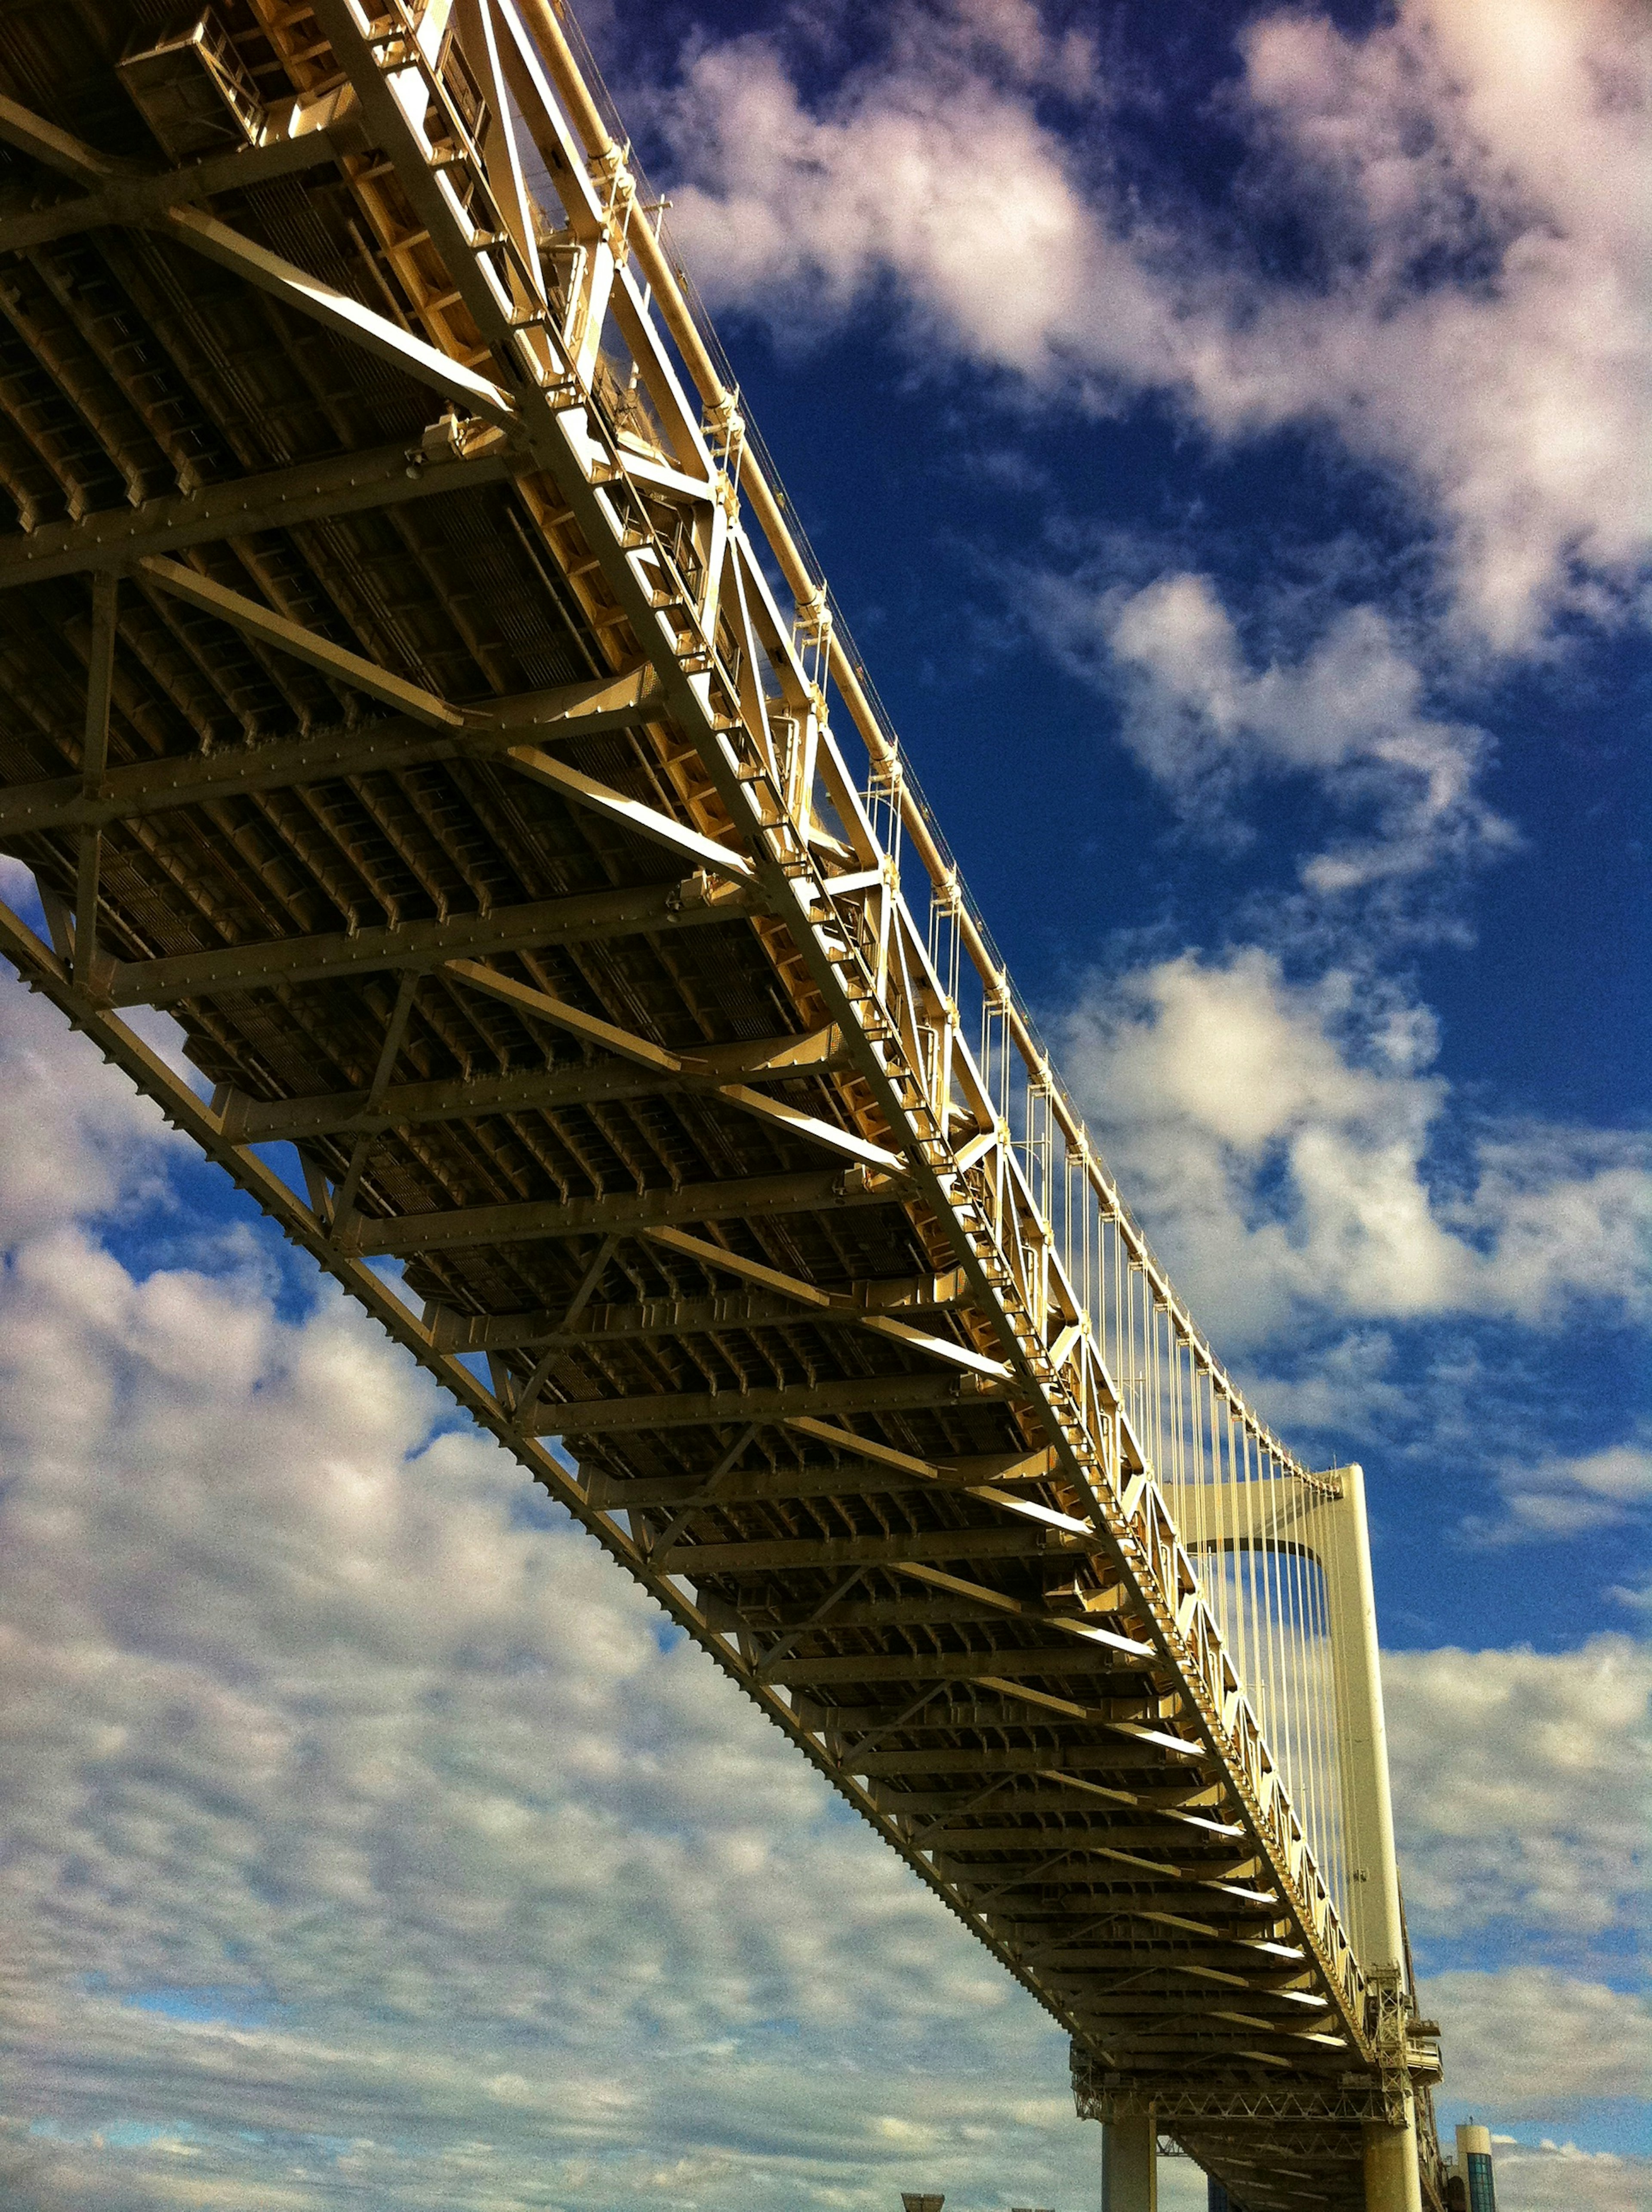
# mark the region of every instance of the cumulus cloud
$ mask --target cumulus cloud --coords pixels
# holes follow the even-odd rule
[[[1445,517],[1463,603],[1496,644],[1522,643],[1534,613],[1583,578],[1625,580],[1646,556],[1648,410],[1652,396],[1652,337],[1646,315],[1644,211],[1635,185],[1652,75],[1652,45],[1643,12],[1617,0],[1406,0],[1391,21],[1363,38],[1344,36],[1321,18],[1283,12],[1251,26],[1245,37],[1245,106],[1272,137],[1286,177],[1323,210],[1331,281],[1322,307],[1281,316],[1307,343],[1296,371],[1297,404],[1322,377],[1333,420],[1354,446],[1405,465]]]
[[[1193,1308],[1225,1342],[1260,1343],[1307,1312],[1374,1321],[1467,1312],[1544,1326],[1585,1299],[1638,1312],[1646,1297],[1646,1232],[1652,1197],[1644,1146],[1631,1136],[1521,1126],[1483,1136],[1467,1182],[1437,1176],[1430,1152],[1449,1091],[1430,1068],[1437,1043],[1427,1011],[1339,969],[1309,984],[1290,981],[1274,955],[1251,946],[1212,961],[1187,952],[1086,990],[1063,1024],[1063,1066]]]
[[[1423,1984],[1423,1994],[1446,2030],[1458,2077],[1472,2081],[1477,2115],[1502,2122],[1560,2120],[1582,2103],[1638,2098],[1652,2064],[1652,2010],[1642,1998],[1544,1968],[1515,1966],[1499,1972],[1460,1972],[1435,1976]]]
[[[1535,2144],[1505,2136],[1494,2136],[1494,2171],[1499,2202],[1509,2212],[1641,2212],[1652,2197],[1652,2157],[1582,2149],[1575,2142],[1545,2138]]]
[[[1652,1451],[1638,1442],[1625,1442],[1570,1457],[1546,1456],[1508,1463],[1499,1471],[1503,1516],[1475,1522],[1473,1532],[1485,1543],[1498,1543],[1568,1536],[1590,1529],[1625,1525],[1652,1503]]]
[[[1474,787],[1490,747],[1481,730],[1430,712],[1424,675],[1382,612],[1367,605],[1345,609],[1298,659],[1250,667],[1232,619],[1207,576],[1166,574],[1139,590],[1088,588],[1078,578],[1043,574],[1025,580],[1027,617],[1064,665],[1121,696],[1122,740],[1195,823],[1225,839],[1236,835],[1230,803],[1238,789],[1256,778],[1308,777],[1327,791],[1337,810],[1368,825],[1301,864],[1303,886],[1318,894],[1345,893],[1460,865],[1511,847],[1516,834],[1479,799]]]
[[[1558,1945],[1612,1954],[1647,1920],[1645,1807],[1652,1775],[1652,1649],[1625,1636],[1599,1635],[1573,1651],[1544,1655],[1527,1650],[1399,1651],[1384,1654],[1383,1679],[1408,1909],[1414,1933],[1448,1948],[1490,1929],[1530,1954]],[[1652,2025],[1644,2016],[1625,2047],[1631,2072],[1592,2094],[1630,2094]],[[1562,2077],[1534,2064],[1526,2079],[1527,2112],[1555,2111],[1542,2097],[1561,2094]],[[1616,2019],[1628,2002],[1601,1991],[1596,2024]],[[1472,1995],[1485,1978],[1462,1974],[1444,1979]],[[1575,2084],[1605,2078],[1579,2057]],[[1483,2016],[1490,2039],[1497,2005],[1488,1997]],[[1600,2024],[1596,2043],[1604,2049],[1618,2031]]]
[[[60,1131],[99,1133],[84,1181],[24,1179],[0,1292],[0,1787],[9,1814],[0,1903],[7,1923],[0,2185],[21,2212],[155,2212],[210,2200],[302,2212],[348,2195],[369,2208],[525,2203],[874,2206],[914,2184],[1062,2203],[1093,2191],[1095,2138],[1072,2120],[1060,2037],[711,1667],[589,1543],[541,1510],[503,1454],[447,1419],[434,1386],[339,1298],[276,1299],[282,1268],[222,1237],[139,1279],[99,1241],[91,1212],[148,1204],[173,1155],[82,1038],[42,1025],[14,989],[0,1103],[49,1099]],[[1388,1677],[1415,1924],[1494,1928],[1509,1899],[1539,1933],[1588,1946],[1634,1909],[1623,1881],[1648,1677],[1640,1647],[1604,1638],[1580,1655],[1398,1654]],[[1615,2095],[1641,2031],[1612,1991],[1532,1971],[1439,1978],[1457,2092],[1557,2128],[1579,2098]],[[1567,2069],[1545,2069],[1539,2019],[1568,2021]],[[1308,1093],[1341,1097],[1337,1057],[1309,1058]],[[1193,2212],[1197,2177],[1170,2168],[1166,2205]],[[1479,2025],[1516,2002],[1530,2027],[1496,2039]],[[1427,1059],[1396,1010],[1389,1061]],[[1613,2212],[1593,2163],[1574,2202]],[[1241,1139],[1269,1109],[1234,1105]]]
[[[1647,560],[1652,348],[1645,316],[1640,139],[1652,59],[1643,15],[1624,0],[1409,0],[1362,36],[1293,9],[1258,19],[1246,31],[1229,117],[1250,149],[1226,229],[1198,214],[1172,180],[1123,190],[1108,143],[1108,91],[1088,49],[1048,33],[1029,6],[1000,3],[894,10],[886,48],[811,106],[780,43],[756,37],[695,48],[664,118],[677,165],[674,223],[714,303],[762,312],[789,342],[883,295],[917,351],[989,365],[1058,404],[1108,406],[1127,392],[1165,393],[1211,435],[1229,440],[1291,425],[1324,425],[1361,458],[1393,471],[1430,518],[1464,623],[1500,649],[1528,649],[1558,606],[1611,612]],[[1309,227],[1303,270],[1286,278],[1266,267],[1251,241],[1285,205]]]
[[[9,1244],[62,1220],[67,1204],[91,1212],[156,1201],[165,1196],[165,1161],[183,1156],[184,1140],[167,1128],[157,1108],[112,1071],[96,1081],[76,1079],[91,1064],[89,1053],[65,1054],[63,1018],[48,1002],[27,994],[13,982],[6,990],[6,1020],[0,1026],[0,1242]]]
[[[1163,374],[1170,360],[1172,305],[1086,200],[1064,142],[1038,119],[1034,94],[1056,79],[1082,92],[1093,66],[1083,46],[1050,42],[1031,6],[1003,4],[893,11],[886,26],[890,52],[849,77],[821,113],[806,106],[779,45],[760,34],[698,49],[662,119],[686,176],[673,190],[672,224],[713,308],[740,306],[768,313],[780,338],[796,339],[849,313],[880,286],[891,291],[904,326],[957,356],[1049,386],[1085,364],[1099,287],[1108,301],[1112,353],[1145,382]]]
[[[10,1931],[0,2023],[0,2194],[27,2212],[125,2212],[215,2201],[282,2208],[527,2203],[858,2205],[985,2174],[1057,2203],[1086,2186],[1096,2144],[1072,2118],[1060,2034],[696,1650],[484,1439],[453,1425],[436,1388],[343,1300],[210,1235],[197,1262],[132,1273],[77,1210],[134,1198],[154,1165],[147,1122],[125,1115],[125,1084],[60,1026],[0,1066],[0,1088],[51,1099],[61,1127],[103,1132],[100,1172],[46,1194],[27,1179],[0,1288],[0,1796],[8,1808],[0,1914]]]

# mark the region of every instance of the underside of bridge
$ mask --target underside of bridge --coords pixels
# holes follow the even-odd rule
[[[1386,2143],[1409,2145],[1398,2205],[1436,2199],[1425,2047],[1401,1960],[1370,1957],[1303,1801],[1335,1762],[1283,1766],[1166,1502],[1195,1421],[1207,1480],[1295,1482],[1328,1498],[1245,1407],[1128,1222],[993,956],[655,228],[561,15],[501,0],[236,0],[215,12],[58,0],[6,8],[0,81],[0,848],[33,872],[52,942],[0,911],[0,948],[522,1459],[1072,2034],[1080,2109],[1111,2119],[1149,2112],[1253,2212],[1361,2205]],[[160,1059],[125,1018],[142,1007],[175,1016],[197,1081]]]

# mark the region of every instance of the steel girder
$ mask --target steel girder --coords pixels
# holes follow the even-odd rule
[[[93,145],[51,110],[87,58],[70,23],[27,55],[0,115],[15,172],[0,247],[70,318],[46,358],[73,434],[0,413],[0,473],[25,526],[0,540],[0,623],[15,706],[0,780],[0,842],[35,871],[53,942],[0,912],[4,952],[594,1532],[1108,2073],[1141,2092],[1175,2075],[1217,2104],[1279,2094],[1334,2127],[1333,2085],[1381,2077],[1366,1979],[1166,1500],[1163,1423],[1138,1380],[1114,1373],[1049,1180],[1051,1132],[1142,1297],[1245,1452],[1311,1484],[1234,1389],[1140,1239],[1039,1049],[841,637],[556,21],[539,3],[315,0],[312,15],[240,0],[226,20],[288,88],[232,151],[159,167],[137,109],[112,94]],[[173,1008],[216,1090],[207,1103],[120,1018],[137,1005]],[[179,489],[123,509],[99,489],[161,454]],[[112,350],[94,306],[106,295],[144,335],[142,374]],[[869,761],[863,787],[830,720],[834,696]],[[965,1037],[959,975],[981,995],[982,1048]],[[1344,2200],[1339,2155],[1300,2201]],[[297,1142],[301,1191],[258,1150]],[[404,1260],[411,1304],[368,1261]],[[192,303],[185,263],[219,288]]]

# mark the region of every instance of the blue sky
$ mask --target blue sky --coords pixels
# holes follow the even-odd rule
[[[1411,0],[1399,8],[1043,8],[1018,0],[789,8],[615,3],[585,22],[762,428],[956,853],[1137,1212],[1206,1326],[1276,1426],[1313,1460],[1364,1462],[1372,1498],[1411,1924],[1448,2037],[1446,2114],[1491,2119],[1512,2212],[1652,2204],[1644,1945],[1652,1423],[1647,1401],[1649,464],[1644,15],[1599,0]],[[932,2179],[957,2207],[1095,2202],[1095,2135],[1071,2120],[1060,2039],[636,1595],[43,1009],[9,985],[1,1017],[0,1630],[8,1674],[6,1917],[27,1933],[0,2118],[0,2179],[30,2209],[270,2206],[872,2207]]]

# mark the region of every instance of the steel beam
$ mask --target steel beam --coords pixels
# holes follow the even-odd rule
[[[727,1086],[722,1094],[740,1109],[773,1123],[788,1132],[888,1173],[902,1174],[907,1166],[903,1156],[822,1117],[806,1113],[786,1102],[736,1086]]]
[[[855,1759],[855,1770],[874,1779],[909,1775],[919,1778],[938,1774],[977,1776],[1036,1773],[1048,1753],[1036,1747],[981,1745],[930,1747],[876,1752]],[[1108,1743],[1084,1746],[1078,1756],[1082,1764],[1101,1773],[1151,1771],[1159,1765],[1150,1751],[1136,1745]],[[943,1658],[918,1662],[908,1672],[882,1674],[876,1680],[920,1681],[944,1672]],[[798,1674],[783,1663],[774,1677],[789,1684],[820,1679],[811,1672]],[[1067,1672],[1066,1661],[1046,1658],[1042,1671],[1052,1674]],[[1024,1729],[1025,1720],[1014,1724]]]
[[[0,139],[85,188],[97,189],[114,178],[139,173],[135,166],[104,154],[11,98],[0,94]]]
[[[591,1305],[572,1322],[559,1314],[443,1314],[438,1323],[442,1345],[452,1352],[504,1352],[527,1345],[602,1345],[656,1336],[715,1336],[725,1329],[768,1329],[789,1327],[819,1317],[795,1301],[763,1290],[738,1290],[708,1298],[642,1298],[633,1305]],[[634,1504],[683,1504],[699,1492],[699,1479],[684,1477],[665,1485],[676,1494],[653,1501],[638,1497]]]
[[[617,791],[532,747],[517,747],[508,754],[512,765],[535,781],[550,787],[569,803],[593,811],[630,831],[723,875],[750,880],[756,876],[755,866],[748,856],[695,830],[660,810]]]
[[[797,1326],[800,1322],[872,1328],[876,1321],[844,1302],[822,1309],[780,1295],[754,1291],[701,1298],[661,1297],[629,1305],[594,1308],[567,1327],[551,1312],[499,1316],[456,1316],[451,1349],[498,1351],[528,1345],[592,1346],[644,1339]],[[911,1490],[948,1480],[963,1488],[965,1478],[899,1472],[864,1460],[849,1480],[843,1470],[827,1468],[767,1475],[764,1489],[738,1493],[779,1497]],[[908,1348],[971,1371],[981,1371],[958,1357],[958,1347],[914,1331],[908,1333]],[[674,1503],[687,1504],[695,1491],[692,1484],[682,1486]],[[737,1494],[732,1479],[718,1494]],[[1003,1368],[987,1370],[1004,1376]]]
[[[27,252],[54,240],[102,227],[131,227],[180,204],[264,184],[331,161],[360,143],[360,126],[331,124],[335,101],[325,99],[313,103],[314,122],[302,116],[298,131],[161,172],[104,154],[9,98],[0,96],[0,137],[82,187],[82,195],[46,207],[13,212],[0,219],[0,252]]]
[[[496,1316],[454,1316],[442,1336],[446,1347],[459,1351],[499,1350],[519,1346],[600,1345],[789,1326],[814,1317],[785,1297],[753,1291],[701,1297],[661,1297],[632,1304],[589,1306],[567,1324],[560,1314],[549,1311]],[[686,1503],[699,1492],[700,1484],[692,1479],[671,1486],[680,1493],[668,1500],[616,1498],[616,1504]],[[718,1497],[748,1494],[731,1482],[719,1488]],[[778,1488],[751,1496],[788,1494]]]
[[[948,1831],[944,1856],[963,1867],[969,1863],[963,1855],[973,1850],[986,1851],[1046,1851],[1059,1844],[1066,1845],[1081,1855],[1106,1855],[1110,1848],[1102,1838],[1112,1834],[1142,1849],[1157,1845],[1186,1853],[1194,1841],[1182,1827],[1153,1825],[1164,1815],[1157,1814],[1148,1820],[1122,1816],[1116,1831],[1111,1826],[1064,1829],[986,1826]]]
[[[834,1654],[781,1662],[775,1677],[794,1688],[824,1688],[840,1685],[934,1681],[999,1681],[1005,1675],[1055,1680],[1090,1674],[1113,1674],[1118,1665],[1116,1656],[1100,1647],[1066,1644],[985,1653],[924,1650],[902,1653]],[[1137,1747],[1110,1745],[1083,1747],[1076,1755],[1083,1765],[1108,1769],[1114,1764],[1158,1766]],[[1036,1775],[1047,1769],[1053,1753],[1046,1747],[1029,1751],[1014,1771]],[[933,1759],[914,1751],[911,1771],[943,1771],[951,1753],[938,1753]],[[1011,1724],[1023,1730],[1035,1723],[1023,1713]],[[898,1765],[876,1771],[892,1777],[908,1770]]]
[[[106,994],[113,1006],[164,1006],[271,986],[355,977],[376,971],[437,968],[451,957],[589,942],[714,923],[752,910],[739,896],[708,902],[698,896],[698,886],[665,884],[491,909],[489,914],[449,917],[313,937],[281,939],[116,965]]]
[[[901,1570],[914,1579],[1000,1612],[1086,1643],[1151,1660],[1158,1656],[1153,1646],[1085,1620],[1082,1620],[962,1579],[942,1569],[929,1565],[913,1565]],[[1062,1555],[1103,1553],[1110,1548],[1106,1539],[1088,1531],[1072,1533],[1074,1524],[1066,1522],[1058,1536]],[[1046,1522],[1035,1520],[1026,1525],[1026,1534],[1048,1544],[1053,1533]],[[1001,1507],[1013,1506],[1014,1501],[977,1487],[971,1494]]]
[[[920,1355],[933,1358],[990,1380],[1008,1381],[1011,1370],[1003,1362],[990,1359],[969,1346],[902,1322],[882,1310],[870,1310],[880,1291],[897,1286],[866,1285],[847,1292],[834,1292],[788,1276],[760,1262],[678,1231],[653,1231],[652,1240],[698,1261],[709,1269],[730,1273],[793,1300],[798,1306],[851,1321]],[[839,1430],[835,1431],[803,1416],[793,1422],[805,1433],[842,1449],[890,1457],[888,1448]],[[939,1468],[905,1457],[906,1472],[927,1479],[937,1479]],[[814,1117],[797,1116],[795,1121],[807,1125],[799,1133],[814,1133]]]
[[[623,1029],[519,980],[471,959],[448,959],[443,971],[523,1013],[568,1031],[583,1041],[665,1076],[682,1074],[685,1064],[683,1059],[654,1042]]]
[[[98,790],[106,766],[112,685],[118,634],[118,577],[107,574],[94,579],[81,769],[82,788],[88,793]],[[99,828],[88,825],[79,833],[73,962],[75,979],[82,988],[89,987],[98,963],[97,955],[102,837]]]
[[[847,1182],[830,1170],[590,1197],[448,1209],[361,1224],[357,1250],[367,1256],[406,1256],[416,1252],[615,1231],[633,1235],[661,1223],[829,1211],[843,1206],[887,1202],[888,1193]],[[724,1395],[723,1411],[689,1419],[739,1419],[746,1395],[735,1391]],[[672,1399],[649,1401],[666,1409]],[[678,1403],[701,1404],[698,1397]]]
[[[663,1393],[640,1398],[542,1403],[535,1419],[541,1432],[577,1435],[756,1422],[782,1425],[793,1413],[811,1410],[838,1412],[910,1411],[957,1406],[963,1397],[963,1378],[918,1375],[860,1378],[777,1388],[711,1393]],[[811,1203],[800,1190],[786,1202],[787,1210],[802,1210]],[[724,1211],[743,1214],[754,1210],[731,1196]],[[659,1196],[693,1201],[694,1188]],[[971,1403],[1003,1394],[978,1389],[969,1394]],[[698,1212],[682,1206],[680,1218],[705,1218],[703,1201]],[[814,1177],[775,1179],[808,1186]],[[721,1186],[733,1194],[753,1185]]]
[[[881,1735],[1029,1727],[1048,1700],[1030,1689],[1000,1684],[993,1678],[973,1678],[974,1690],[993,1689],[1000,1693],[990,1699],[942,1701],[938,1692],[920,1706],[884,1704],[829,1705],[794,1700],[800,1715],[811,1725],[855,1736],[871,1729]],[[1076,1851],[1107,1856],[1099,1841],[1076,1834],[1070,1837],[1038,1832],[1023,1832],[1014,1847],[1043,1862],[1056,1850],[1066,1856]],[[1084,1725],[1101,1726],[1111,1717],[1104,1708],[1061,1701],[1072,1717]],[[1111,1701],[1139,1711],[1145,1704],[1137,1686],[1133,1695]],[[981,1875],[994,1871],[990,1863],[975,1870]],[[863,1741],[852,1747],[869,1748]]]
[[[801,1307],[826,1312],[841,1302],[833,1292],[789,1275],[764,1263],[682,1231],[663,1228],[648,1232],[653,1243],[701,1264],[709,1271],[726,1273],[783,1297]]]
[[[475,414],[515,435],[520,419],[508,392],[392,321],[194,206],[173,206],[160,219],[161,232],[229,270],[295,313],[319,322],[350,343],[357,343],[412,379],[461,402]]]
[[[718,1090],[726,1073],[747,1083],[789,1079],[797,1066],[783,1055],[801,1039],[698,1048],[702,1070],[670,1078],[616,1062],[580,1063],[557,1068],[387,1086],[374,1112],[366,1091],[265,1101],[234,1092],[222,1107],[227,1131],[239,1142],[294,1141],[329,1134],[373,1134],[434,1122],[527,1112],[553,1112],[563,1107]],[[540,1340],[550,1323],[544,1316],[507,1315],[495,1317],[499,1333],[467,1347],[500,1349]],[[823,1030],[815,1039],[829,1048],[835,1033]],[[816,1064],[833,1065],[829,1054]]]
[[[975,1479],[944,1473],[936,1477],[919,1476],[869,1459],[795,1468],[764,1466],[732,1472],[720,1484],[714,1504],[721,1504],[759,1500],[884,1495],[939,1487],[963,1489]],[[675,1508],[692,1504],[702,1492],[698,1479],[677,1477],[601,1477],[593,1476],[604,1502],[617,1508]],[[682,1327],[688,1329],[701,1303],[716,1312],[751,1308],[778,1321],[795,1324],[802,1316],[785,1302],[754,1291],[706,1301],[675,1301],[690,1310]],[[943,1616],[914,1605],[909,1618],[966,1618],[963,1612]],[[648,1315],[650,1305],[629,1309],[606,1309],[608,1313]],[[875,1617],[865,1606],[853,1615],[861,1622]],[[610,1332],[605,1328],[591,1333],[598,1343]],[[708,1328],[762,1325],[725,1322]],[[570,1334],[569,1343],[592,1340]]]
[[[944,1628],[967,1625],[974,1628],[999,1617],[998,1608],[974,1600],[938,1595],[932,1597],[879,1597],[847,1603],[837,1615],[841,1626],[877,1629],[915,1627]],[[799,1617],[794,1605],[770,1601],[764,1604],[763,1618],[780,1626],[794,1626]],[[1060,1616],[1029,1612],[1029,1624],[1037,1631],[1060,1628]],[[914,1573],[909,1565],[897,1570],[903,1577]]]
[[[1182,2018],[1195,2022],[1203,2016],[1203,2008],[1186,1989],[1153,1992],[1133,1986],[1127,1991],[1097,1992],[1087,2000],[1086,2009],[1092,2018],[1171,2021]],[[1268,2017],[1266,2008],[1280,2002],[1274,1993],[1260,1990],[1245,1998],[1265,2017],[1255,2024],[1298,2033],[1315,2032],[1303,2027],[1301,2014],[1277,2013]]]
[[[440,252],[452,287],[485,338],[497,338],[509,325],[514,304],[485,263],[485,250],[503,240],[491,231],[485,197],[477,212],[483,216],[483,229],[458,198],[452,179],[431,163],[431,148],[422,125],[426,98],[415,52],[411,64],[404,59],[410,41],[394,48],[372,43],[372,19],[351,0],[312,0],[313,12],[355,93],[374,143],[389,154],[416,221]],[[409,74],[421,87],[409,106],[404,107],[402,94]],[[499,120],[507,131],[511,128],[508,112]]]
[[[1115,1822],[1128,1817],[1133,1835],[1144,1832],[1136,1824],[1187,1820],[1181,1808],[1189,1801],[1202,1802],[1215,1795],[1213,1788],[1196,1780],[1176,1786],[1137,1783],[1128,1790],[1094,1784],[1073,1784],[1065,1790],[1036,1787],[1049,1779],[1046,1773],[1018,1779],[1013,1795],[999,1796],[996,1789],[900,1790],[881,1783],[875,1789],[879,1805],[891,1813],[927,1815],[927,1832],[951,1844],[969,1843],[975,1832],[962,1823],[975,1818],[999,1819],[1016,1811],[1034,1817],[1083,1811],[1084,1796],[1107,1798],[1129,1812],[1112,1814],[1108,1832],[1115,1832]],[[1240,1838],[1245,1833],[1240,1827],[1229,1827],[1221,1832]],[[1120,1678],[1139,1674],[1140,1668],[1123,1668]]]
[[[496,434],[492,445],[476,450],[397,445],[341,454],[201,487],[192,491],[146,501],[141,507],[98,511],[74,521],[44,525],[0,542],[0,588],[58,577],[89,568],[121,565],[145,554],[167,554],[227,538],[443,495],[459,495],[507,481],[519,462]]]
[[[8,838],[151,817],[215,801],[461,759],[486,759],[507,750],[516,739],[515,721],[476,724],[465,724],[434,728],[410,716],[392,715],[355,729],[258,742],[243,749],[164,757],[110,768],[90,793],[79,776],[55,778],[0,789],[0,837]],[[556,692],[488,702],[489,715],[544,711],[547,736],[574,740],[635,726],[648,711],[638,700],[598,703],[638,688],[635,680],[598,679]],[[567,702],[562,712],[553,711],[559,696]],[[583,698],[596,703],[582,709],[574,702]]]
[[[1015,1528],[969,1528],[876,1536],[755,1538],[744,1541],[701,1544],[684,1554],[701,1572],[722,1576],[863,1565],[892,1566],[935,1560],[1041,1560],[1043,1550],[1029,1533]],[[981,1672],[990,1672],[997,1657],[1005,1656],[1007,1672],[1007,1655],[979,1654]]]
[[[137,569],[156,588],[235,628],[253,641],[294,657],[331,678],[422,722],[449,728],[463,727],[467,719],[465,711],[360,654],[167,556],[153,555],[140,558]]]

